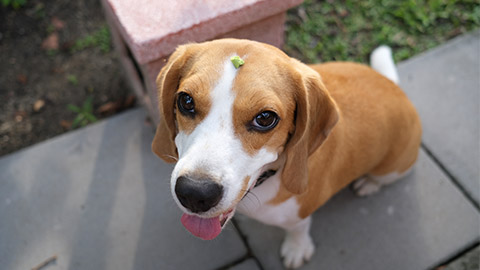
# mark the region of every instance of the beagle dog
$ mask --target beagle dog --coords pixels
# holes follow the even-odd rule
[[[171,56],[157,78],[158,93],[161,118],[152,145],[153,152],[165,161],[176,164],[171,175],[171,190],[174,199],[184,213],[180,221],[193,235],[207,240],[215,238],[237,211],[264,223],[277,226],[286,230],[286,236],[280,250],[285,266],[289,268],[299,267],[313,255],[314,247],[309,231],[312,213],[340,190],[356,180],[354,187],[358,195],[368,195],[404,176],[412,167],[417,159],[421,136],[421,124],[415,109],[397,84],[396,70],[388,47],[381,47],[374,52],[372,59],[377,71],[364,65],[345,62],[335,62],[313,65],[307,65],[289,57],[280,50],[269,45],[247,40],[223,39],[209,42],[179,46]],[[232,56],[243,61],[243,65],[233,65]]]

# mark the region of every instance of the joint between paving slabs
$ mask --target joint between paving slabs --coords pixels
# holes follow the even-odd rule
[[[447,169],[439,159],[437,159],[430,149],[426,145],[423,141],[421,145],[421,147],[426,153],[441,170],[451,181],[458,189],[464,196],[476,209],[476,210],[480,211],[480,206],[475,200],[459,182]]]
[[[480,240],[477,238],[473,244],[469,244],[468,246],[456,253],[452,256],[441,262],[435,266],[428,269],[431,270],[440,270],[452,263],[463,256],[480,246]]]
[[[240,229],[235,219],[232,219],[230,222],[232,223],[239,235],[241,239],[247,250],[247,254],[239,259],[217,269],[220,270],[224,270],[228,269],[245,261],[249,259],[253,259],[260,270],[264,270],[264,268],[258,259],[254,254],[248,243],[247,238]]]

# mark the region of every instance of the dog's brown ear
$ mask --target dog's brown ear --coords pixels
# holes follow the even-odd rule
[[[188,52],[188,44],[177,48],[175,52],[170,57],[168,62],[161,70],[156,80],[160,118],[160,121],[157,127],[155,136],[152,143],[152,151],[158,156],[168,163],[173,163],[177,161],[178,155],[174,140],[177,132],[177,128],[175,122],[174,105],[175,107],[175,94],[177,90],[185,68],[186,63],[190,56]]]
[[[302,69],[302,75],[298,74],[294,80],[294,89],[296,104],[295,125],[295,129],[285,147],[286,160],[284,166],[282,174],[282,183],[287,190],[295,194],[300,194],[306,191],[308,184],[308,157],[321,146],[339,119],[339,114],[337,106],[329,94],[320,78],[319,74],[309,68],[306,67]]]

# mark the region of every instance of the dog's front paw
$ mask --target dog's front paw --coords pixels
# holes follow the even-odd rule
[[[296,235],[287,233],[286,237],[281,247],[281,255],[283,258],[284,266],[289,269],[293,268],[297,268],[303,265],[304,261],[306,262],[310,259],[314,252],[315,247],[311,238],[309,235]]]

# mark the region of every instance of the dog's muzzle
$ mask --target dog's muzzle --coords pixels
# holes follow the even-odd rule
[[[221,232],[222,228],[229,219],[232,218],[235,212],[235,207],[228,210],[215,217],[207,218],[197,215],[208,211],[218,205],[224,194],[223,186],[208,178],[201,178],[195,179],[186,175],[184,175],[177,178],[175,186],[175,193],[180,203],[193,214],[183,213],[181,221],[185,228],[194,235],[205,240],[210,240],[216,237]],[[262,173],[260,176],[250,188],[256,187],[276,173],[276,170],[269,170]],[[249,192],[247,191],[244,196]]]
[[[182,216],[181,221],[185,228],[192,233],[192,234],[205,240],[210,240],[216,237],[220,233],[223,226],[227,220],[233,216],[233,208],[215,217],[207,218],[197,215],[208,211],[218,205],[224,194],[223,186],[208,178],[194,178],[187,175],[182,176],[178,177],[175,186],[175,193],[180,203],[193,214],[184,213]]]

